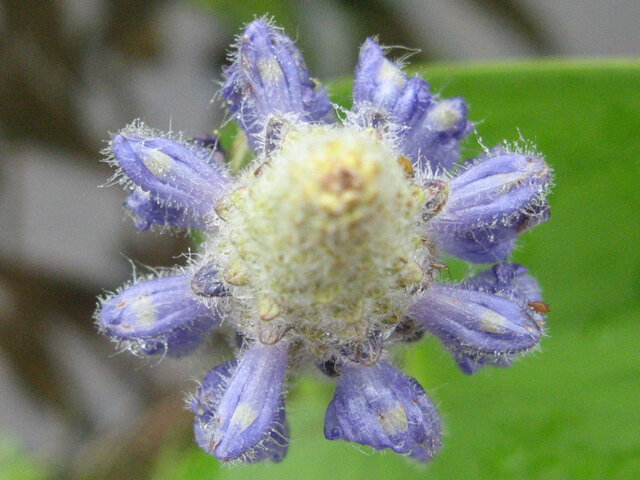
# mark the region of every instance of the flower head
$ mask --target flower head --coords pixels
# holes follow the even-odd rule
[[[420,77],[408,77],[372,38],[363,44],[355,76],[353,109],[339,123],[325,90],[310,77],[301,55],[289,38],[265,20],[254,20],[239,37],[232,63],[226,70],[221,94],[255,154],[251,163],[239,172],[230,172],[216,138],[205,136],[187,140],[157,133],[136,122],[113,137],[107,154],[131,192],[126,203],[140,231],[157,225],[204,230],[205,240],[186,268],[138,282],[102,302],[96,316],[100,329],[138,354],[180,356],[194,351],[207,335],[230,329],[240,340],[236,359],[214,367],[192,397],[196,440],[205,451],[224,461],[282,460],[286,454],[289,431],[285,411],[286,379],[310,364],[336,383],[336,392],[326,412],[325,435],[328,440],[342,439],[396,452],[426,462],[439,451],[442,436],[438,413],[421,385],[392,366],[387,354],[396,343],[415,341],[430,332],[452,353],[463,372],[470,374],[487,365],[504,367],[535,347],[544,333],[546,307],[536,282],[521,265],[506,262],[520,234],[549,219],[550,168],[539,155],[497,148],[457,168],[460,141],[473,129],[463,99],[438,99]],[[501,262],[457,285],[439,282],[442,251],[476,263]]]

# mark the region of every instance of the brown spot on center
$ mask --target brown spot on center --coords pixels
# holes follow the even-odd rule
[[[321,181],[321,185],[327,190],[338,193],[348,190],[360,190],[362,187],[362,182],[358,175],[348,168],[342,167],[325,174]]]

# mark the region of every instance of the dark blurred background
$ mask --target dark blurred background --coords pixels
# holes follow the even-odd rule
[[[477,61],[521,57],[556,56],[627,56],[640,54],[640,3],[635,0],[500,1],[496,0],[407,1],[393,0],[239,2],[235,1],[5,0],[0,5],[0,479],[3,461],[25,457],[60,479],[142,478],[165,437],[189,430],[190,415],[183,409],[183,392],[194,386],[186,381],[201,366],[172,361],[148,364],[126,355],[116,355],[109,341],[96,333],[92,319],[97,296],[130,279],[133,265],[171,265],[190,244],[185,237],[137,233],[120,208],[125,194],[117,187],[99,188],[113,172],[98,160],[108,136],[138,117],[160,130],[183,130],[188,136],[211,132],[221,121],[224,113],[212,102],[229,45],[244,23],[268,11],[298,42],[314,75],[324,81],[351,73],[359,45],[368,35],[378,35],[381,43],[421,49],[411,61]]]

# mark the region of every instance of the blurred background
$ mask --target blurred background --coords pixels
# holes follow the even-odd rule
[[[149,362],[116,354],[112,344],[96,332],[92,318],[97,295],[114,289],[132,276],[133,265],[171,266],[190,245],[186,237],[137,232],[121,208],[125,195],[118,187],[100,188],[113,172],[99,161],[109,135],[137,118],[161,130],[180,130],[191,136],[211,132],[223,119],[223,111],[213,102],[229,46],[244,23],[267,12],[297,40],[313,75],[332,86],[331,80],[352,73],[358,47],[367,36],[377,35],[382,43],[420,49],[411,62],[474,62],[543,57],[637,57],[640,53],[640,3],[636,0],[521,0],[506,2],[495,0],[422,0],[239,1],[3,0],[0,6],[0,479],[35,478],[101,479],[172,478],[171,467],[194,456],[213,479],[219,468],[192,450],[191,415],[184,411],[184,394],[208,367],[184,361]],[[638,305],[640,279],[637,254],[620,267],[602,266],[631,277],[617,294]],[[637,214],[630,213],[622,238],[638,245]],[[640,458],[640,440],[631,436],[622,456]],[[637,154],[623,160],[630,166],[632,187],[639,183]],[[546,355],[537,355],[526,367],[545,369]],[[561,322],[586,325],[567,308]],[[517,140],[517,121],[499,136]],[[623,381],[640,383],[635,364]],[[492,120],[485,109],[477,117],[472,106],[471,117],[474,121]],[[619,110],[637,122],[640,111]],[[437,362],[446,358],[434,345],[430,345]],[[438,85],[448,96],[455,93],[444,81]],[[544,227],[548,238],[554,237],[553,224]],[[531,269],[545,278],[543,264]],[[320,422],[313,436],[322,437]],[[637,328],[628,338],[639,340]],[[552,478],[539,471],[534,478]],[[632,191],[628,202],[639,199]]]

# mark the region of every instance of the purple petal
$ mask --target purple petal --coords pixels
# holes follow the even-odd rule
[[[473,125],[467,118],[467,106],[463,99],[459,97],[449,99],[442,99],[438,101],[428,109],[420,125],[409,130],[403,140],[403,151],[406,156],[413,159],[420,164],[429,164],[434,171],[441,170],[449,170],[459,158],[460,152],[459,143],[473,131]]]
[[[522,154],[497,152],[478,163],[451,180],[448,200],[443,210],[430,221],[427,228],[440,248],[465,260],[481,263],[505,260],[510,254],[516,239],[522,233],[548,220],[550,213],[549,205],[545,198],[551,181],[551,171],[543,159]]]
[[[211,160],[214,153],[210,148],[180,143],[166,138],[142,136],[126,132],[115,136],[111,144],[116,161],[128,177],[143,190],[150,193],[156,202],[183,212],[193,217],[203,217],[211,212],[216,202],[227,190],[230,180]]]
[[[469,289],[491,293],[496,293],[516,298],[527,301],[542,301],[540,288],[537,282],[534,278],[527,274],[528,270],[523,266],[516,263],[503,262],[496,265],[491,268],[479,273],[462,283],[461,285]]]
[[[212,423],[223,393],[227,386],[233,372],[237,366],[237,360],[233,360],[219,365],[213,368],[207,375],[202,382],[191,401],[191,408],[196,417],[196,437],[199,444],[203,449],[208,450],[210,445],[202,443],[206,440],[207,425]]]
[[[216,264],[211,262],[205,264],[197,270],[192,279],[191,283],[191,287],[194,293],[200,296],[209,297],[222,297],[230,295],[228,291],[219,277]]]
[[[483,159],[451,180],[450,185],[451,192],[448,201],[446,213],[462,215],[462,211],[470,216],[474,215],[486,222],[490,222],[498,215],[504,214],[505,210],[520,210],[526,207],[536,198],[546,193],[551,177],[551,172],[545,161],[541,158],[523,154],[499,152]]]
[[[273,424],[273,427],[259,448],[254,449],[251,456],[248,456],[247,460],[253,462],[269,459],[276,463],[281,462],[287,454],[289,442],[289,426],[285,416],[285,405],[284,398],[281,398],[278,408],[277,416]]]
[[[429,84],[417,78],[408,79],[399,67],[385,58],[382,48],[372,39],[368,37],[360,49],[358,63],[355,70],[353,92],[354,104],[368,103],[375,107],[391,114],[399,101],[403,108],[398,112],[403,114],[407,118],[418,117],[424,113],[433,100],[433,96],[429,93]]]
[[[285,419],[283,388],[288,356],[288,346],[282,342],[276,345],[267,346],[256,342],[235,365],[228,364],[218,367],[211,371],[196,394],[192,407],[197,416],[195,425],[196,437],[200,446],[211,455],[226,461],[237,459],[248,461],[257,461],[269,457],[278,462],[285,456],[288,442],[288,426]]]
[[[525,292],[519,290],[517,278],[525,273],[521,270],[508,283],[508,288],[486,275],[487,282],[482,277],[459,286],[432,285],[409,310],[409,315],[422,322],[426,330],[437,336],[452,353],[463,371],[470,374],[485,365],[502,366],[509,366],[518,354],[532,349],[541,339],[544,320],[540,318],[540,314],[528,305],[525,299],[518,297]],[[490,293],[494,289],[502,294]]]
[[[215,448],[214,432],[219,426],[217,412],[222,398],[238,365],[238,361],[234,360],[220,365],[211,370],[197,390],[191,402],[191,408],[195,415],[194,430],[197,443],[206,451],[211,454]],[[281,461],[287,455],[289,431],[285,416],[284,399],[281,398],[277,415],[273,429],[263,440],[259,447],[255,447],[244,454],[243,461],[254,462],[270,458],[275,462]]]
[[[543,332],[546,322],[546,314],[549,310],[549,306],[544,302],[539,284],[536,279],[527,274],[528,270],[524,266],[514,263],[505,262],[496,265],[491,268],[480,273],[462,283],[461,286],[473,290],[497,294],[507,298],[518,300],[526,305],[528,313]]]
[[[379,118],[378,112],[383,112],[394,127],[394,133],[397,138],[401,152],[415,163],[421,165],[429,165],[433,171],[450,169],[459,157],[459,142],[472,131],[472,124],[466,119],[467,107],[463,100],[459,98],[438,100],[429,91],[429,84],[420,78],[408,78],[397,65],[385,58],[382,48],[372,39],[367,39],[360,50],[359,62],[356,68],[353,92],[354,98],[354,109],[366,118]]]
[[[327,410],[325,420],[325,437],[330,440],[342,439],[370,446],[376,449],[389,448],[398,453],[409,454],[416,452],[416,456],[419,460],[426,461],[433,457],[441,446],[441,429],[438,414],[433,404],[416,380],[403,374],[386,362],[381,362],[376,365],[367,367],[354,365],[344,366],[338,381],[334,396]]]
[[[127,197],[125,207],[132,213],[135,228],[141,231],[148,231],[153,225],[166,226],[174,226],[184,228],[205,229],[206,225],[203,218],[197,215],[192,215],[190,211],[175,205],[170,205],[158,200],[150,193],[136,187]]]
[[[434,227],[430,231],[437,245],[442,249],[451,254],[468,261],[476,263],[491,263],[501,261],[509,257],[513,251],[516,242],[516,238],[519,234],[517,227],[513,228],[491,229],[486,228],[468,232],[446,232],[433,235]]]
[[[256,20],[249,24],[239,39],[234,63],[226,71],[222,93],[229,109],[247,135],[249,144],[253,150],[261,150],[260,134],[266,127],[271,116],[291,114],[298,116],[300,121],[325,123],[333,121],[332,106],[324,89],[316,85],[310,77],[301,54],[291,39],[263,20]]]
[[[99,326],[109,336],[119,341],[128,343],[137,351],[150,355],[162,353],[172,356],[180,356],[191,352],[200,344],[207,332],[221,321],[220,317],[202,303],[198,301],[191,291],[188,278],[183,275],[173,275],[140,282],[130,287],[106,301],[97,315]]]

